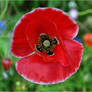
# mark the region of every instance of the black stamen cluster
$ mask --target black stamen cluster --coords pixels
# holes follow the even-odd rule
[[[38,45],[37,43],[36,47],[39,52],[43,52],[49,55],[53,55],[53,52],[52,51],[55,46],[58,42],[57,42],[56,38],[50,38],[49,35],[45,34],[42,35],[41,34],[38,40]],[[50,44],[50,46],[46,47],[43,45],[43,43],[45,40],[49,40]]]

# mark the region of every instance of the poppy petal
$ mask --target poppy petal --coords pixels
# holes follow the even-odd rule
[[[75,73],[77,69],[75,69],[77,68],[72,66],[74,65],[67,66],[67,67],[60,64],[62,63],[58,62],[45,62],[42,57],[39,56],[35,54],[32,55],[27,57],[26,57],[20,60],[16,63],[16,69],[18,73],[26,79],[32,82],[39,84],[54,84],[60,82],[62,82],[68,78],[74,73]]]
[[[39,55],[45,60],[43,61],[52,62],[57,62],[57,61],[61,63],[61,65],[66,66],[68,66],[72,64],[76,67],[77,66],[78,68],[82,55],[83,49],[82,45],[78,42],[73,40],[64,40],[62,44],[56,45],[55,49],[53,51],[54,55],[50,56],[46,54],[39,52],[41,53],[36,53]]]
[[[22,57],[27,55],[33,52],[33,51],[30,47],[27,41],[25,34],[25,26],[27,22],[28,21],[23,20],[23,18],[21,18],[16,25],[14,29],[12,41],[11,46],[11,51],[15,56]]]
[[[26,36],[29,42],[30,46],[32,46],[33,49],[38,42],[38,38],[39,40],[40,35],[44,34],[48,34],[50,37],[54,37],[57,36],[56,28],[55,24],[47,19],[43,18],[38,18],[40,19],[35,19],[31,20],[31,21],[27,27],[26,30],[25,34],[26,32]],[[43,22],[44,22],[44,23],[43,24]],[[30,37],[30,35],[31,35],[31,36]]]
[[[32,53],[32,49],[31,48],[34,48],[34,42],[36,45],[39,34],[44,33],[46,33],[50,35],[50,36],[54,36],[58,38],[58,40],[63,39],[72,39],[75,35],[76,33],[77,35],[78,28],[77,24],[68,17],[70,16],[68,16],[62,11],[58,9],[52,8],[38,8],[24,15],[17,24],[14,30],[14,34],[12,46],[13,49],[14,47],[15,44],[15,47],[18,45],[19,49],[21,46],[18,44],[16,45],[16,41],[19,41],[14,39],[18,39],[16,35],[19,35],[18,37],[19,37],[21,33],[22,37],[21,36],[20,39],[22,38],[22,40],[25,44],[25,45],[23,48],[22,46],[23,50],[21,48],[21,51],[20,50],[14,50],[14,49],[11,51],[16,54],[14,55],[20,56],[24,56],[30,53],[31,51]],[[30,47],[29,48],[28,43],[29,42]],[[26,41],[26,38],[28,39]],[[28,40],[29,41],[27,43],[27,41]],[[25,47],[26,49],[26,50],[24,49]],[[23,51],[22,53],[20,52],[22,51]],[[26,37],[25,36],[26,33]],[[30,50],[28,49],[30,48]]]
[[[31,15],[30,16],[30,17],[35,18],[45,18],[50,20],[50,21],[54,22],[58,30],[58,32],[62,38],[63,39],[72,39],[77,35],[78,31],[78,26],[75,22],[75,21],[70,18],[70,16],[69,16],[62,11],[62,10],[54,8],[38,8],[34,10],[33,10]]]
[[[32,82],[43,84],[46,84],[51,83],[49,84],[54,83],[55,83],[60,80],[58,80],[60,70],[58,69],[61,67],[63,67],[58,63],[57,62],[51,63],[47,63],[42,59],[43,58],[35,54],[33,54],[33,55],[22,59],[17,62],[16,66],[17,72],[21,75],[26,79]],[[62,73],[63,73],[63,70],[61,70],[61,73],[62,77],[61,75],[61,80],[64,80],[64,77]]]
[[[59,30],[59,33],[61,35],[62,39],[71,39],[74,38],[77,34],[78,33],[78,27],[74,20],[73,20],[66,14],[62,10],[56,9],[54,8],[54,9],[49,8],[46,10],[46,14],[48,14],[49,19],[52,19],[52,21],[54,21],[56,24],[58,30]],[[53,16],[53,19],[51,17]],[[47,13],[49,11],[49,13]],[[51,15],[53,15],[51,16]],[[55,12],[56,12],[56,13]],[[57,14],[56,14],[57,13]],[[46,15],[47,16],[47,15]]]
[[[70,64],[69,60],[68,59],[67,53],[61,44],[58,45],[57,44],[53,51],[54,54],[49,56],[49,55],[46,54],[41,52],[36,54],[38,54],[38,55],[42,57],[45,62],[60,62],[61,64],[61,65],[65,66],[69,66]]]
[[[63,44],[64,42],[64,47],[66,51],[68,58],[71,64],[74,68],[78,69],[81,62],[81,60],[83,52],[83,48],[82,44],[79,43],[79,42],[72,40],[64,40]]]
[[[61,35],[62,39],[72,39],[77,35],[78,31],[78,27],[74,20],[73,20],[66,14],[61,10],[53,8],[51,8],[53,9],[49,8],[44,11],[45,12],[44,15],[46,16],[53,21],[54,21],[54,22],[56,25],[60,35]]]

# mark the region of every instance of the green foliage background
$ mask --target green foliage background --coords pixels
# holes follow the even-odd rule
[[[88,91],[92,91],[92,48],[87,47],[84,43],[82,38],[85,33],[92,32],[92,0],[71,0],[71,1],[75,1],[75,2],[77,5],[76,9],[79,11],[78,14],[78,19],[76,20],[79,26],[79,32],[78,36],[82,41],[84,47],[84,51],[82,59],[82,62],[79,69],[75,74],[65,81],[65,82],[52,85],[40,85],[29,82],[21,77],[16,71],[15,66],[15,64],[18,59],[19,58],[14,57],[10,52],[10,49],[11,35],[13,31],[14,26],[16,23],[20,18],[22,16],[26,13],[34,9],[34,8],[41,7],[53,7],[58,8],[63,10],[67,13],[68,13],[70,9],[68,6],[70,0],[4,0],[0,0],[0,20],[4,20],[6,23],[7,27],[5,31],[0,35],[0,90],[1,92],[6,91],[14,91],[14,92],[18,91],[22,91],[27,92],[27,91],[40,92],[45,92],[53,91],[57,92],[66,91],[73,91],[71,92],[77,91],[81,91],[85,92]],[[3,72],[5,72],[2,67],[1,60],[4,58],[10,58],[12,61],[12,65],[9,71],[5,73],[9,74],[8,75],[8,79],[5,79],[3,75]]]

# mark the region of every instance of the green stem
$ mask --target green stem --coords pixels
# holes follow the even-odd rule
[[[86,14],[92,13],[92,9],[89,9],[78,13],[79,16],[88,15]]]
[[[8,6],[8,0],[5,0],[5,7],[2,13],[1,12],[0,20],[3,18],[7,10]]]

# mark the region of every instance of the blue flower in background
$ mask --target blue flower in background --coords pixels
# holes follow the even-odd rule
[[[76,37],[72,40],[75,40],[79,42],[79,43],[83,43],[82,42],[78,37]]]
[[[0,21],[0,34],[2,34],[2,31],[6,29],[6,24],[4,20]]]

